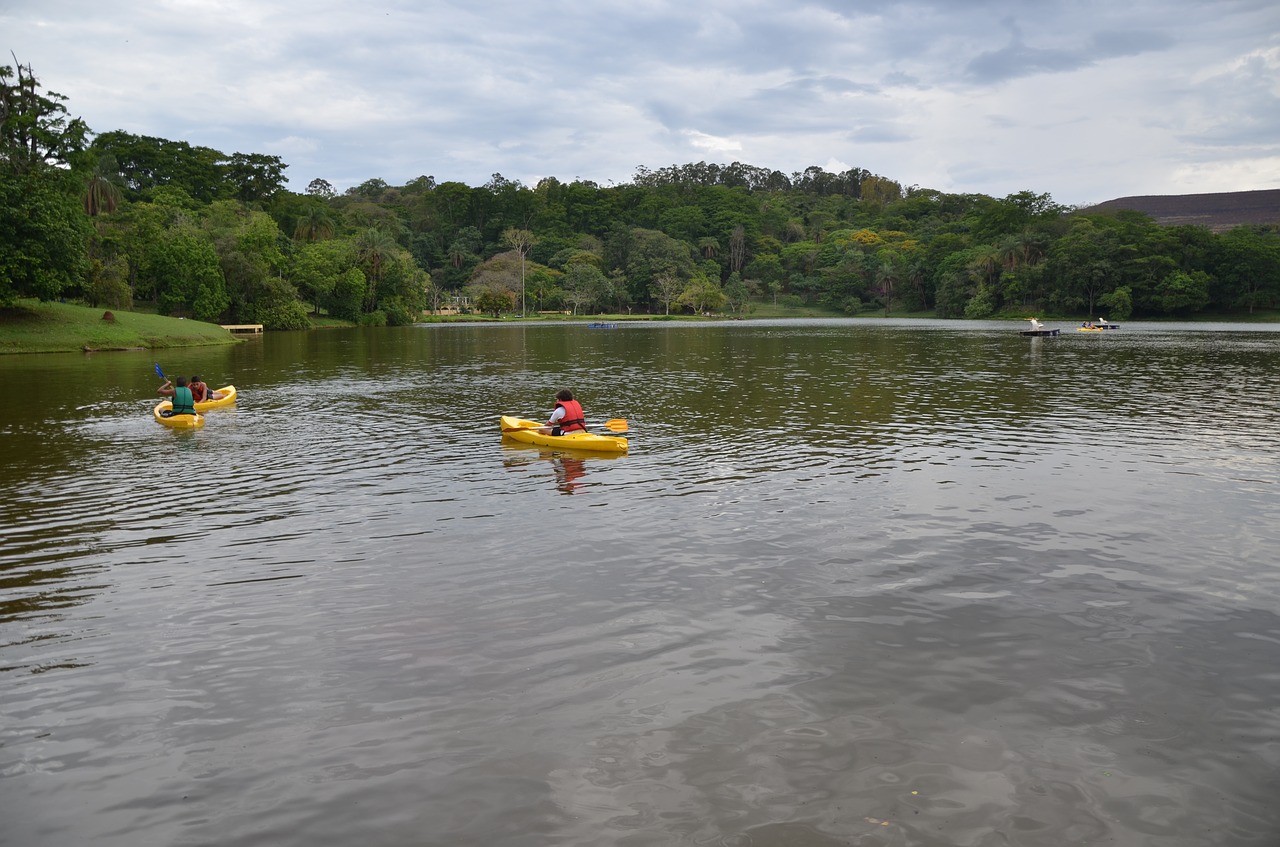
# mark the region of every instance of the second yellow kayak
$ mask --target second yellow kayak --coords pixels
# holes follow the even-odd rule
[[[202,413],[212,409],[228,407],[235,404],[237,397],[237,391],[234,385],[227,385],[214,391],[224,394],[220,399],[198,402],[194,404],[197,411]]]

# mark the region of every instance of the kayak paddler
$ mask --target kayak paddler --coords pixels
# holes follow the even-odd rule
[[[176,386],[168,379],[159,387],[158,394],[172,398],[172,410],[163,416],[170,417],[176,415],[190,415],[195,416],[197,413],[194,407],[194,399],[186,377],[178,376]]]
[[[555,394],[555,407],[546,425],[539,430],[541,433],[557,436],[573,432],[586,430],[584,413],[579,402],[575,400],[571,391],[567,389],[562,389]]]

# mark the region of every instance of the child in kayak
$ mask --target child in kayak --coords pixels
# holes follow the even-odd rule
[[[222,393],[209,388],[201,379],[199,375],[192,375],[190,382],[190,388],[195,402],[202,402],[222,399],[226,396]]]
[[[538,431],[556,436],[576,431],[586,431],[584,414],[580,403],[574,399],[572,392],[567,389],[562,389],[555,394],[555,407],[546,425]]]

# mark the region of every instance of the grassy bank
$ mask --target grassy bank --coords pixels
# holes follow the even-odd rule
[[[30,353],[102,350],[151,349],[233,344],[238,342],[229,332],[214,324],[133,312],[112,310],[113,320],[104,319],[105,309],[58,303],[22,300],[14,307],[0,309],[0,353]]]

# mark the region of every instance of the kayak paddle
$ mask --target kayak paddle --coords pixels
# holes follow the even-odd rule
[[[626,419],[611,419],[602,424],[589,424],[588,427],[597,426],[602,426],[614,432],[620,433],[627,432],[629,428]],[[540,429],[549,425],[541,424],[536,426],[520,427],[504,427],[501,431],[506,432],[524,431]]]
[[[155,367],[155,371],[158,376],[163,380],[167,380],[162,370],[157,362],[154,367]]]

